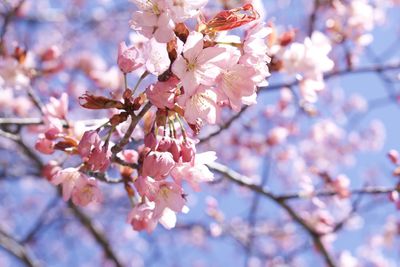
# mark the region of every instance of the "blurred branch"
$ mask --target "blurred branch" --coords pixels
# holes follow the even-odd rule
[[[43,123],[41,119],[39,118],[0,118],[0,125],[38,125]]]
[[[252,202],[250,207],[250,211],[248,217],[248,223],[251,230],[248,240],[247,245],[246,252],[247,254],[245,258],[245,267],[249,266],[250,262],[249,262],[253,251],[254,239],[254,238],[259,235],[254,235],[253,230],[256,224],[257,218],[257,214],[260,202],[260,198],[261,198],[260,194],[254,193],[253,195]],[[268,180],[270,172],[271,163],[271,159],[267,156],[266,155],[264,161],[266,161],[264,165],[262,177],[262,180],[259,186],[262,188],[265,186]]]
[[[40,266],[36,259],[33,257],[32,253],[29,252],[25,246],[21,244],[14,238],[10,235],[6,233],[3,229],[0,229],[0,247],[1,247],[5,250],[11,254],[25,265],[31,267],[36,267]]]
[[[91,234],[95,240],[102,248],[106,256],[114,262],[117,267],[122,267],[124,266],[118,258],[112,249],[110,243],[107,239],[106,237],[97,226],[93,223],[89,217],[85,214],[77,207],[70,202],[69,201],[68,205],[71,210],[76,217],[81,223]]]
[[[11,9],[9,10],[4,14],[2,14],[3,18],[3,24],[0,30],[0,54],[2,54],[4,47],[4,38],[6,34],[8,26],[9,25],[21,6],[22,6],[25,1],[26,0],[21,0],[14,6],[16,7],[12,7],[10,6]]]
[[[321,239],[324,236],[319,233],[310,225],[298,214],[294,210],[294,209],[285,202],[285,200],[278,199],[275,195],[259,186],[252,183],[251,179],[236,172],[224,165],[217,163],[208,164],[210,169],[223,175],[233,182],[241,186],[246,187],[254,191],[271,200],[276,204],[286,211],[292,219],[296,222],[309,234],[313,241],[316,247],[321,254],[327,266],[332,267],[336,266],[332,257],[324,245]]]
[[[123,266],[118,258],[111,248],[110,244],[103,233],[94,225],[89,217],[82,212],[75,206],[72,203],[68,203],[69,207],[70,207],[74,214],[81,223],[90,233],[103,250],[105,254],[108,258],[114,262],[117,267],[121,267]],[[11,139],[16,142],[24,152],[26,156],[32,160],[35,164],[39,171],[43,168],[44,165],[40,159],[22,140],[18,135],[17,140]],[[29,266],[34,266],[33,264]]]
[[[356,74],[368,73],[375,72],[382,72],[394,70],[400,70],[400,62],[395,62],[397,63],[383,64],[381,65],[367,66],[356,68],[348,68],[341,70],[333,71],[325,74],[324,76],[324,80],[328,80],[332,78],[345,75]],[[300,80],[295,80],[291,82],[290,82],[274,84],[259,88],[259,92],[266,91],[278,90],[282,88],[295,86],[299,84]]]
[[[38,217],[33,227],[32,228],[21,242],[21,243],[25,244],[30,242],[43,226],[45,224],[46,218],[49,213],[57,204],[59,200],[59,198],[60,197],[56,196],[48,203],[42,212]]]
[[[313,7],[312,11],[310,15],[308,31],[308,36],[311,36],[314,31],[316,24],[318,10],[320,5],[320,1],[318,0],[314,0]]]
[[[380,187],[365,187],[367,188],[357,189],[351,190],[350,193],[352,195],[374,195],[387,194],[398,189],[394,188]],[[305,196],[300,193],[295,193],[293,194],[280,195],[276,197],[276,198],[283,201],[295,199],[302,199],[307,198],[310,196]],[[325,191],[321,192],[318,192],[314,193],[311,197],[329,197],[336,196],[338,192],[332,191]]]
[[[201,138],[199,143],[207,142],[208,141],[214,137],[218,135],[223,131],[229,128],[233,122],[239,118],[247,109],[250,106],[243,106],[241,110],[233,116],[226,122],[220,126],[218,130],[212,133],[205,137]]]

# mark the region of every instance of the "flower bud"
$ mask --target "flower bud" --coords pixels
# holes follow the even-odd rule
[[[142,61],[139,57],[139,51],[133,46],[128,48],[125,43],[126,42],[121,42],[119,45],[117,62],[119,67],[123,73],[129,73],[137,69],[143,65]]]

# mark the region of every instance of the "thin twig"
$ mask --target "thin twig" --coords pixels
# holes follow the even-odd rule
[[[38,262],[34,257],[30,251],[23,245],[18,242],[15,238],[5,232],[4,230],[0,229],[0,247],[1,247],[5,250],[11,254],[25,265],[31,267],[38,267],[40,266]]]
[[[248,108],[250,106],[244,106],[240,111],[233,116],[226,122],[223,125],[222,124],[218,130],[212,133],[205,137],[200,139],[199,143],[207,142],[208,141],[214,137],[218,135],[223,131],[229,128],[233,122],[239,118]]]

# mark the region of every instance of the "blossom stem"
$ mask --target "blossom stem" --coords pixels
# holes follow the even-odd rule
[[[177,119],[180,126],[183,138],[186,143],[186,132],[183,125],[182,121],[181,121],[179,116],[176,112],[176,116],[175,116]]]
[[[125,73],[123,73],[124,81],[124,89],[127,90],[128,89],[127,74]]]
[[[114,131],[116,127],[117,126],[112,126],[106,138],[105,143],[106,144],[108,145],[110,139],[112,134]]]
[[[132,96],[133,94],[134,96],[135,91],[136,91],[140,84],[149,73],[150,72],[145,71],[140,77],[137,82],[133,90]]]

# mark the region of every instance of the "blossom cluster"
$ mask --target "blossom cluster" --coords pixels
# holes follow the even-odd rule
[[[100,202],[103,198],[97,179],[107,181],[106,176],[110,169],[117,167],[120,173],[128,195],[134,206],[127,219],[135,230],[153,231],[158,222],[169,228],[175,227],[176,213],[187,211],[183,180],[195,190],[200,190],[199,183],[213,181],[213,175],[206,166],[217,158],[214,152],[197,153],[195,146],[197,142],[196,136],[204,124],[216,124],[219,120],[221,111],[225,106],[239,112],[243,105],[256,104],[257,87],[267,85],[266,79],[269,75],[268,65],[270,61],[267,37],[272,31],[265,23],[259,20],[259,14],[251,4],[218,13],[207,20],[203,8],[208,1],[185,1],[181,2],[158,0],[154,1],[136,1],[138,10],[134,12],[130,25],[135,32],[132,44],[119,43],[117,63],[125,82],[120,98],[116,95],[111,98],[87,93],[80,97],[81,107],[96,110],[106,110],[111,114],[109,120],[96,128],[70,122],[67,117],[68,109],[68,98],[65,93],[59,99],[53,98],[43,109],[44,126],[38,127],[39,137],[34,147],[40,152],[49,156],[59,150],[73,157],[80,164],[74,167],[62,168],[51,162],[46,167],[46,175],[53,184],[62,186],[64,200],[72,199],[73,204],[85,206],[92,202]],[[128,85],[128,75],[140,75],[133,90]],[[130,142],[134,136],[143,136],[143,145],[132,147]],[[243,36],[230,34],[229,30],[246,26]],[[135,93],[145,78],[151,83],[140,93]],[[153,107],[145,117],[150,103]],[[138,124],[142,118],[144,124],[143,128]],[[92,72],[81,67],[93,77]]]

